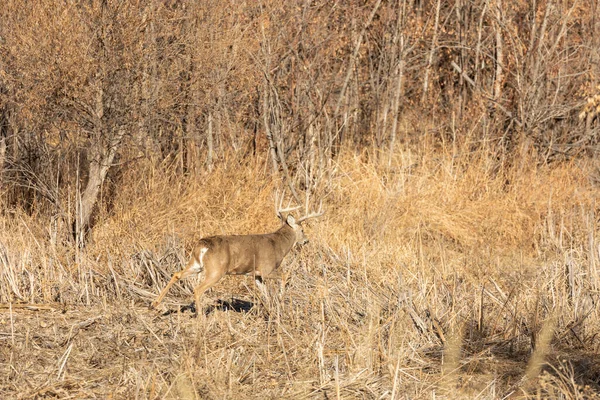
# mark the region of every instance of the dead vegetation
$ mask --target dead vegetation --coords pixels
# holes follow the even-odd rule
[[[598,69],[600,31],[599,0],[582,1],[353,1],[267,1],[225,3],[218,1],[38,1],[26,7],[19,0],[5,0],[0,11],[0,398],[220,399],[225,398],[403,399],[434,398],[598,398],[600,387],[600,269]],[[326,215],[304,226],[310,242],[287,255],[280,280],[268,281],[268,297],[255,289],[252,277],[225,277],[212,289],[195,319],[191,302],[193,281],[175,284],[165,300],[166,312],[158,313],[148,307],[203,236],[270,232],[279,226],[273,210],[274,194],[286,192],[292,204],[307,204],[300,214],[322,205]]]
[[[24,216],[13,226],[4,218],[2,295],[14,298],[1,309],[2,394],[9,397],[32,398],[213,398],[232,397],[255,398],[428,398],[432,396],[495,398],[536,396],[591,399],[599,388],[598,301],[596,189],[587,179],[591,164],[531,168],[521,174],[509,189],[491,179],[478,181],[469,168],[455,168],[454,159],[420,160],[418,168],[399,162],[393,175],[348,153],[340,157],[329,193],[323,196],[327,214],[307,228],[311,243],[287,256],[282,281],[269,281],[270,298],[266,299],[254,288],[252,278],[227,277],[213,289],[199,319],[184,307],[191,298],[192,282],[176,286],[167,300],[169,313],[162,315],[147,308],[200,236],[215,233],[246,233],[273,227],[278,223],[272,215],[272,182],[252,164],[235,170],[238,181],[226,180],[231,171],[217,168],[207,180],[163,184],[170,178],[155,170],[141,188],[134,179],[115,201],[114,211],[97,226],[87,250],[77,255],[78,265],[62,261],[66,250],[31,236],[44,229]],[[235,186],[225,204],[210,204],[225,181]]]

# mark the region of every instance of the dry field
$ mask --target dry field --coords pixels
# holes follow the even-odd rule
[[[285,259],[281,279],[268,281],[269,295],[265,298],[248,277],[226,277],[206,295],[204,308],[197,319],[189,308],[195,279],[173,287],[159,313],[147,307],[184,261],[197,240],[210,234],[259,233],[277,229],[278,223],[273,211],[273,193],[282,184],[267,174],[266,160],[248,163],[231,160],[218,165],[211,174],[176,179],[168,170],[149,167],[122,176],[114,201],[102,204],[89,245],[77,251],[63,239],[60,219],[48,220],[16,210],[6,210],[0,219],[0,398],[205,399],[242,398],[338,399],[499,398],[594,398],[600,389],[600,241],[597,162],[581,160],[540,167],[524,160],[517,165],[500,165],[487,155],[458,156],[446,151],[412,153],[404,150],[389,165],[362,154],[342,153],[318,186],[314,201],[322,199],[326,215],[305,225],[311,243],[293,250]]]

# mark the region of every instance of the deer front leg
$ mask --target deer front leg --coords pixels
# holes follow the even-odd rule
[[[259,290],[263,297],[263,301],[266,301],[269,297],[269,295],[267,287],[263,277],[260,275],[256,275],[255,278],[255,285]]]

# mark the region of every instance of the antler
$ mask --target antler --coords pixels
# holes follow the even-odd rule
[[[322,216],[325,213],[322,208],[322,200],[319,204],[319,208],[317,212],[313,212],[297,219],[296,223],[300,223],[310,218],[314,218]]]
[[[286,208],[282,208],[283,202],[285,195],[285,188],[281,196],[279,194],[279,190],[276,190],[274,197],[275,201],[275,207],[277,215],[281,218],[282,214],[297,210],[303,206],[290,207],[291,201],[292,200],[288,201]],[[322,216],[324,212],[322,208],[322,200],[319,204],[319,210],[315,212],[308,213],[308,206],[310,199],[309,195],[307,193],[306,203],[305,205],[307,214],[297,219],[295,223],[300,223],[310,218],[314,218]]]
[[[276,190],[274,197],[275,203],[275,208],[277,216],[281,218],[284,213],[288,213],[292,211],[294,211],[300,208],[301,206],[290,207],[291,201],[288,201],[288,204],[286,208],[282,208],[283,202],[283,200],[285,196],[285,188],[280,198],[279,194],[279,190]]]

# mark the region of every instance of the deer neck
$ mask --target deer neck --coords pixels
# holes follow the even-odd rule
[[[296,234],[293,228],[286,223],[285,222],[280,229],[275,232],[276,235],[282,238],[281,242],[282,246],[282,250],[284,251],[284,255],[288,253],[296,242]]]

